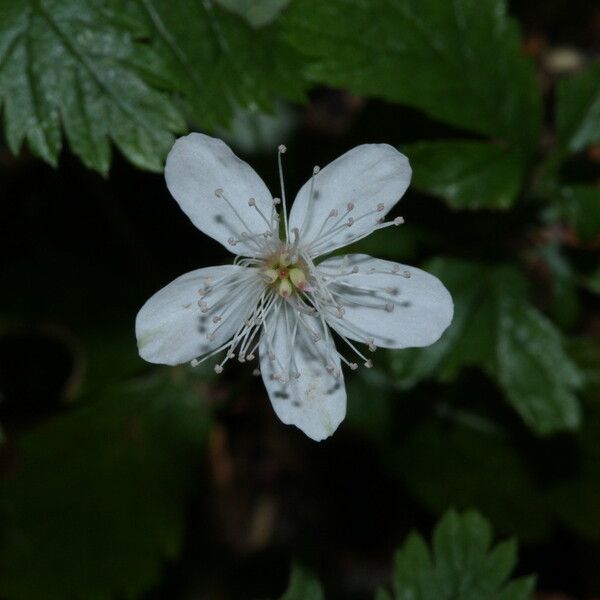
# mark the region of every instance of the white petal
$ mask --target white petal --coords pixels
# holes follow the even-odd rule
[[[295,337],[293,332],[297,322],[297,314],[288,302],[282,302],[280,308],[267,319],[259,350],[262,376],[275,412],[284,423],[294,425],[315,441],[320,441],[333,434],[346,415],[346,391],[339,359],[331,335],[316,318],[302,314],[304,325],[298,322]],[[314,341],[312,334],[319,334],[320,340]],[[287,381],[283,382],[276,380],[283,375]],[[328,365],[334,369],[334,374],[327,370]]]
[[[136,319],[136,334],[140,356],[148,362],[171,365],[182,364],[221,346],[233,335],[247,317],[260,293],[260,280],[253,281],[253,270],[231,265],[199,269],[180,276],[151,297],[140,310]],[[208,293],[202,296],[198,292],[205,291],[208,284]],[[199,302],[206,302],[201,309]],[[207,338],[213,332],[214,339]],[[224,286],[228,281],[233,284]]]
[[[435,343],[453,320],[453,301],[448,291],[438,278],[420,269],[360,254],[354,254],[327,259],[318,265],[319,271],[328,278],[330,290],[343,308],[343,317],[339,317],[334,309],[329,311],[328,320],[331,326],[344,336],[361,342],[372,337],[376,346],[395,348],[422,347]],[[360,270],[353,274],[353,267]]]
[[[165,179],[170,192],[196,227],[221,243],[236,254],[252,255],[256,253],[257,245],[250,241],[242,241],[233,246],[227,241],[232,238],[239,241],[241,234],[258,236],[268,230],[268,225],[256,209],[248,204],[249,198],[254,198],[258,209],[269,219],[272,207],[272,198],[264,182],[248,164],[238,158],[223,141],[199,133],[193,133],[178,139],[168,155],[165,168]],[[217,189],[222,190],[224,197],[214,196]]]
[[[362,237],[372,231],[378,220],[386,215],[402,196],[409,185],[412,173],[407,157],[388,144],[366,144],[354,148],[341,156],[321,170],[301,188],[293,205],[290,216],[290,228],[300,229],[303,248],[310,248],[310,256],[319,256],[352,242],[353,238]],[[339,219],[338,231],[327,235]],[[354,221],[350,227],[342,225],[351,217]],[[348,213],[348,203],[354,203],[354,208]],[[329,217],[331,211],[337,211],[338,217]]]

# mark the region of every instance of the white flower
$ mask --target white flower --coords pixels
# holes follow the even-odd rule
[[[232,265],[203,268],[181,276],[151,297],[137,314],[136,331],[140,355],[148,362],[175,365],[191,361],[193,366],[222,351],[226,357],[214,368],[219,374],[228,360],[251,361],[258,355],[262,376],[275,412],[284,423],[295,425],[315,441],[331,436],[346,415],[346,395],[341,362],[355,370],[359,362],[371,368],[372,362],[354,343],[359,342],[372,352],[377,347],[400,348],[427,346],[438,340],[453,318],[453,300],[439,279],[419,269],[360,254],[332,257],[317,263],[317,258],[358,240],[383,227],[401,224],[401,217],[386,223],[384,217],[408,188],[412,172],[406,157],[387,144],[367,144],[350,150],[320,171],[316,166],[310,179],[300,190],[287,219],[281,162],[284,146],[279,147],[279,168],[283,201],[272,197],[261,178],[222,141],[195,132],[177,140],[166,161],[165,175],[169,190],[196,227],[238,255]],[[281,204],[285,239],[281,240],[277,205]],[[344,347],[337,351],[331,330],[335,330]]]

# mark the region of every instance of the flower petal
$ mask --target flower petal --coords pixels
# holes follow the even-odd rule
[[[238,158],[223,141],[198,133],[192,133],[178,139],[168,155],[165,168],[165,179],[170,192],[196,227],[222,244],[235,254],[254,255],[257,251],[257,242],[247,239],[232,245],[229,240],[240,240],[241,236],[259,236],[269,229],[268,224],[260,215],[259,209],[269,220],[272,208],[272,198],[264,182],[248,164]],[[256,207],[248,204],[249,198],[255,198]],[[222,190],[222,198],[215,195],[216,190]]]
[[[314,257],[327,253],[371,232],[379,220],[387,214],[405,192],[410,182],[412,171],[406,156],[387,144],[365,144],[348,151],[321,170],[303,186],[297,195],[290,214],[290,230],[298,227],[303,247]],[[351,226],[344,225],[350,217],[354,220]],[[355,207],[348,211],[349,203]]]
[[[328,310],[327,321],[339,333],[349,338],[368,343],[369,337],[375,345],[388,348],[402,348],[426,346],[435,343],[453,320],[453,301],[448,291],[437,277],[422,270],[361,254],[353,254],[329,258],[318,265],[319,272],[328,279],[329,289],[342,307],[342,316],[334,309]]]
[[[231,265],[199,269],[180,276],[151,297],[139,311],[136,320],[136,334],[140,356],[148,362],[171,365],[182,364],[219,347],[231,338],[247,317],[261,292],[260,279],[253,280],[253,270]]]
[[[284,423],[294,425],[315,441],[320,441],[333,434],[346,415],[346,392],[338,354],[330,334],[318,319],[307,315],[299,315],[288,302],[282,301],[279,309],[268,317],[259,349],[262,376],[275,412]],[[314,341],[313,336],[318,336],[320,340]]]

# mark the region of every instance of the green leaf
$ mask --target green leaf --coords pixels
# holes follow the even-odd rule
[[[391,352],[392,365],[401,387],[409,387],[423,379],[434,376],[446,382],[455,378],[460,369],[466,366],[480,366],[502,387],[508,401],[535,432],[543,435],[578,427],[580,420],[580,407],[574,392],[582,382],[580,372],[564,351],[562,335],[549,320],[529,303],[526,282],[518,271],[510,267],[496,266],[453,260],[437,259],[426,268],[441,279],[453,295],[455,310],[453,322],[440,341],[428,348]]]
[[[290,2],[290,0],[216,0],[216,2],[224,8],[244,18],[253,28],[260,28],[274,21]]]
[[[591,144],[600,142],[600,62],[596,62],[584,71],[560,82],[557,91],[557,125],[559,140],[564,149],[571,152],[576,152]]]
[[[408,537],[404,544],[394,557],[394,589],[398,600],[406,600],[417,597],[418,590],[421,583],[421,574],[432,569],[430,554],[426,544],[422,537],[418,534],[413,532]]]
[[[111,11],[107,0],[0,0],[0,102],[4,108],[6,138],[13,153],[17,153],[25,138],[33,153],[56,166],[62,143],[61,124],[72,149],[86,165],[103,173],[107,173],[110,162],[110,140],[138,167],[158,171],[162,169],[163,159],[173,142],[173,133],[183,129],[185,123],[166,95],[152,88],[142,75],[142,71],[159,77],[161,66],[159,58],[145,46],[137,42],[131,25]]]
[[[509,400],[529,426],[541,434],[549,434],[562,429],[575,429],[579,426],[581,418],[579,403],[573,391],[581,384],[581,377],[574,364],[569,361],[564,351],[561,334],[549,320],[532,306],[508,299],[499,299],[498,304],[499,311],[496,350],[497,365],[496,375]]]
[[[0,497],[0,518],[3,524],[3,535],[0,541],[0,595],[8,600],[83,598],[109,600],[115,597],[136,598],[159,578],[162,561],[177,556],[182,541],[184,497],[201,462],[209,423],[205,405],[188,382],[171,380],[162,376],[145,382],[113,389],[86,406],[50,421],[18,440],[19,466],[13,475],[2,482]]]
[[[240,18],[206,2],[195,0],[141,0],[137,17],[150,39],[150,44],[163,58],[166,70],[170,75],[170,84],[181,96],[192,119],[207,128],[226,126],[232,117],[235,106],[268,112],[272,111],[272,99],[281,96],[302,101],[305,82],[298,74],[304,64],[299,54],[282,41],[279,29],[275,24],[256,31]]]
[[[595,239],[600,237],[600,187],[594,187],[582,185],[577,186],[563,187],[561,191],[561,197],[559,203],[559,208],[563,216],[576,231],[579,237],[583,243],[587,243]]]
[[[315,579],[313,575],[303,568],[295,564],[292,568],[289,585],[287,590],[280,600],[324,600],[323,590],[321,584]]]
[[[440,141],[438,142],[423,142],[403,147],[404,151],[410,159],[413,170],[413,184],[416,188],[440,197],[454,209],[478,209],[483,208],[506,209],[511,207],[518,195],[523,174],[523,165],[519,157],[509,149],[495,144],[471,141]]]
[[[308,71],[309,76],[317,81],[346,88],[356,93],[376,96],[422,109],[434,118],[465,129],[509,141],[530,153],[537,146],[540,126],[540,97],[532,62],[521,53],[519,31],[514,21],[507,18],[505,0],[393,0],[375,3],[358,0],[298,0],[291,4],[284,16],[287,37],[294,46],[314,59]]]
[[[438,524],[433,534],[433,553],[429,552],[423,539],[416,534],[412,534],[402,548],[398,550],[395,559],[394,584],[396,600],[479,600],[483,598],[525,599],[530,598],[533,587],[533,579],[506,582],[516,563],[516,545],[513,540],[504,542],[491,549],[492,535],[490,524],[473,510],[461,514],[451,511]]]

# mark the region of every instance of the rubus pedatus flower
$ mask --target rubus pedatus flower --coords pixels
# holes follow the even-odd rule
[[[177,140],[168,156],[164,170],[168,189],[195,226],[237,255],[232,265],[202,268],[180,276],[149,299],[137,314],[136,331],[140,356],[149,362],[174,365],[190,362],[193,367],[219,353],[223,356],[214,369],[220,374],[228,360],[257,361],[274,410],[284,423],[295,425],[317,442],[331,435],[346,416],[346,393],[341,363],[353,369],[373,366],[369,354],[378,347],[393,348],[423,347],[436,342],[452,320],[453,304],[450,294],[437,278],[416,268],[358,253],[317,260],[384,227],[399,225],[403,219],[383,220],[406,190],[412,177],[408,158],[387,144],[364,144],[347,152],[322,169],[315,167],[311,179],[299,190],[288,217],[281,162],[285,147],[280,145],[278,157],[282,199],[272,197],[262,179],[222,141],[196,132]],[[338,339],[338,350],[332,331]]]

